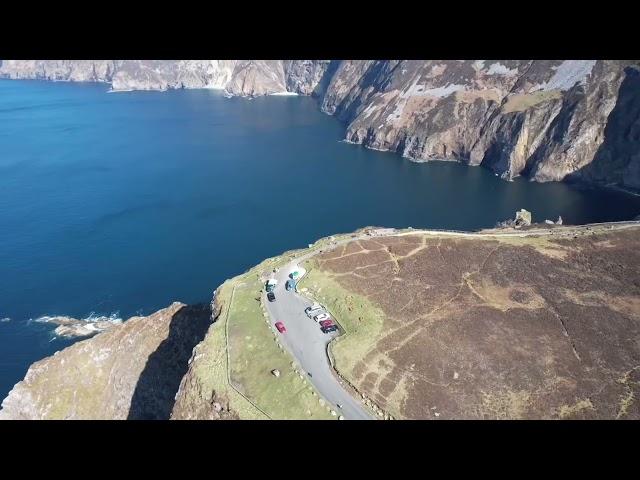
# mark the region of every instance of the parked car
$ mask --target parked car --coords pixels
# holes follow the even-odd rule
[[[286,332],[286,328],[283,323],[283,322],[279,322],[281,321],[275,323],[275,326],[280,333],[284,333]]]
[[[286,286],[286,290],[291,290],[295,289],[296,284],[295,280],[289,279],[286,283],[285,288]]]
[[[313,317],[316,322],[319,322],[325,320],[330,319],[330,316],[326,313],[320,313],[320,314]]]
[[[319,324],[323,327],[328,327],[335,324],[333,322],[331,319],[327,319],[327,320],[320,321]]]
[[[272,292],[275,288],[277,285],[277,281],[273,279],[271,279],[267,281],[266,286],[266,291],[268,292]]]
[[[325,327],[321,327],[321,331],[326,334],[338,330],[338,327],[335,325],[330,325],[332,326]]]
[[[315,306],[307,307],[305,310],[306,315],[310,318],[312,318],[317,315],[324,312],[322,307],[318,305],[319,306]]]
[[[275,301],[275,295],[274,293],[270,291],[267,295],[267,299],[271,302]]]

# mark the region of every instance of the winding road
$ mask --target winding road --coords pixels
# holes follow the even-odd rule
[[[319,324],[305,314],[304,309],[313,303],[292,290],[286,291],[285,284],[290,273],[297,269],[299,263],[318,252],[312,252],[304,256],[297,258],[278,270],[274,276],[277,280],[278,284],[273,291],[276,297],[275,302],[269,302],[264,293],[263,298],[272,326],[279,320],[285,324],[286,332],[279,335],[281,342],[296,360],[303,370],[309,374],[307,378],[321,395],[332,407],[337,413],[346,419],[357,420],[371,420],[376,417],[357,399],[348,392],[332,370],[327,353],[327,347],[330,341],[337,336],[338,332],[327,334],[322,333]]]

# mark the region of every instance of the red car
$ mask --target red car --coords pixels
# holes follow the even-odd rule
[[[282,333],[286,332],[286,329],[283,323],[281,322],[277,322],[276,321],[275,326],[280,333]]]
[[[328,327],[333,325],[333,323],[331,319],[327,319],[320,322],[321,327]]]

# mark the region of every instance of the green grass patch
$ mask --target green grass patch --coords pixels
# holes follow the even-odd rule
[[[352,372],[355,365],[360,360],[372,349],[382,332],[385,316],[382,310],[366,297],[349,291],[327,273],[317,269],[317,262],[311,260],[304,263],[308,272],[299,284],[299,289],[308,288],[308,296],[326,306],[346,332],[331,343],[330,348],[336,369],[350,381],[353,381]]]
[[[188,400],[197,405],[207,402],[211,392],[215,392],[216,396],[228,400],[230,409],[237,413],[241,419],[264,419],[268,418],[237,392],[229,385],[227,375],[227,349],[225,331],[227,319],[227,310],[235,281],[226,281],[218,290],[216,296],[216,302],[222,305],[222,310],[216,322],[209,330],[203,341],[197,346],[195,359],[191,367],[200,387],[197,391],[189,390],[189,395],[196,397],[200,396],[203,398],[192,398]]]
[[[301,378],[292,365],[292,358],[283,347],[279,348],[278,336],[266,320],[259,300],[262,283],[256,274],[242,276],[236,287],[229,314],[228,325],[230,365],[230,374],[233,385],[273,419],[335,419],[327,408],[320,403],[317,393],[315,394],[306,378]],[[275,377],[271,372],[275,369],[280,370],[280,377]]]
[[[509,96],[506,103],[503,105],[502,109],[504,113],[508,113],[516,111],[523,111],[541,103],[549,101],[554,99],[558,99],[562,96],[560,90],[552,90],[548,91],[540,91],[524,94],[517,94]]]

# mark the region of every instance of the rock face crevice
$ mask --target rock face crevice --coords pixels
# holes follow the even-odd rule
[[[345,140],[374,149],[393,151],[414,161],[451,160],[486,167],[508,180],[522,175],[539,182],[569,180],[640,190],[640,145],[638,141],[640,93],[637,61],[589,60],[303,60],[74,60],[18,61],[4,60],[0,66],[0,77],[108,82],[114,90],[164,90],[174,88],[223,88],[227,94],[250,97],[279,93],[292,93],[317,97],[321,110],[336,117],[346,124]]]

